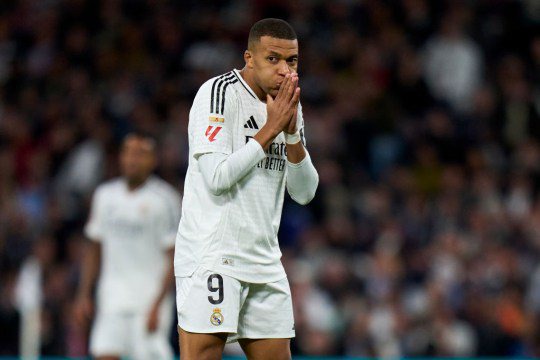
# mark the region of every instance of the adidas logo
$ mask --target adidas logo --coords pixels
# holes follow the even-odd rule
[[[250,116],[249,120],[245,123],[244,128],[256,129],[260,129],[259,128],[253,116]]]

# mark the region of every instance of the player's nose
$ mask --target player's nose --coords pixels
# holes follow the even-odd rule
[[[290,74],[292,71],[291,69],[285,61],[283,61],[279,63],[278,71],[280,75],[285,76],[286,74]]]

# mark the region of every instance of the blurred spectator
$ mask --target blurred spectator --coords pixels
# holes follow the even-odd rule
[[[442,18],[439,33],[428,40],[425,50],[425,69],[426,79],[432,93],[437,97],[449,103],[457,112],[469,112],[471,105],[471,96],[477,88],[482,77],[482,62],[480,50],[476,44],[465,35],[465,26],[469,16],[469,9],[458,2],[455,7],[451,7],[449,13]]]

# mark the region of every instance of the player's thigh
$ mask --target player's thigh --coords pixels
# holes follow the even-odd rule
[[[290,343],[290,339],[281,339],[273,338],[271,339],[239,339],[238,341],[249,360],[291,360]]]
[[[238,320],[240,309],[240,302],[242,287],[239,281],[225,275],[217,274],[207,270],[200,269],[189,277],[176,277],[176,293],[180,351],[182,359],[221,359],[224,346],[228,335],[237,333]]]
[[[249,284],[249,292],[243,304],[240,314],[237,334],[236,335],[238,339],[289,339],[295,336],[292,300],[289,284],[286,278],[276,282],[264,284]],[[281,341],[276,343],[289,343]]]
[[[208,334],[213,333],[237,333],[238,320],[240,309],[240,301],[242,289],[241,283],[237,280],[228,276],[214,273],[203,269],[195,272],[191,277],[176,277],[176,297],[178,321],[179,327],[187,332],[194,333]]]
[[[180,360],[218,360],[222,358],[223,351],[227,338],[228,333],[211,333],[207,334],[199,333],[192,333],[184,330],[178,327],[179,336],[180,356]]]
[[[90,352],[93,357],[97,359],[120,359],[122,355],[126,354],[127,348],[126,350],[127,337],[130,333],[126,318],[120,314],[97,312],[90,336]]]

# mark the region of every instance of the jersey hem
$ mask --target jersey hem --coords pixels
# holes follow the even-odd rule
[[[263,280],[259,279],[253,279],[249,277],[245,277],[240,274],[240,276],[237,272],[225,270],[221,267],[217,266],[211,266],[201,265],[202,268],[209,271],[217,273],[221,275],[225,275],[237,280],[248,283],[255,284],[265,284],[277,282],[283,279],[287,278],[287,275],[283,269],[283,273],[278,276],[273,276]]]

